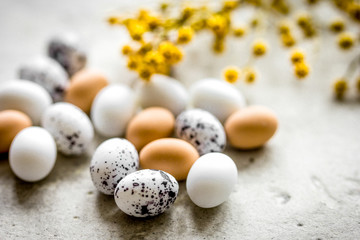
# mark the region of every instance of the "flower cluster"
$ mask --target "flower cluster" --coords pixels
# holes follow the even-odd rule
[[[201,31],[206,31],[213,36],[212,49],[215,53],[219,54],[226,51],[226,38],[241,38],[248,34],[253,34],[256,38],[251,45],[247,63],[243,66],[236,65],[227,67],[223,70],[223,78],[232,84],[243,77],[245,83],[253,83],[256,79],[257,74],[253,68],[252,63],[267,53],[269,48],[264,35],[264,30],[271,30],[275,26],[281,45],[290,52],[294,76],[302,80],[310,74],[310,66],[306,60],[304,52],[297,49],[298,43],[304,39],[314,39],[327,30],[337,35],[337,44],[341,50],[349,50],[360,44],[355,33],[348,30],[347,26],[348,20],[360,24],[360,4],[354,0],[334,0],[327,2],[333,4],[343,13],[341,17],[331,20],[325,29],[311,11],[298,14],[293,8],[290,1],[284,0],[272,0],[268,1],[256,0],[224,0],[219,7],[213,7],[209,4],[201,5],[186,3],[177,4],[172,2],[164,2],[157,13],[141,9],[134,17],[114,16],[108,17],[108,22],[113,25],[121,25],[125,26],[133,42],[122,47],[122,53],[127,57],[129,69],[136,71],[142,79],[148,81],[153,73],[170,75],[174,65],[181,61],[184,57],[183,45],[190,43],[195,36]],[[239,9],[251,6],[255,9],[253,17],[247,22],[240,24],[234,20],[234,15]],[[343,96],[347,88],[339,83],[334,88],[336,93],[341,92]],[[309,9],[322,0],[306,0],[305,3]],[[179,11],[172,11],[174,8]]]

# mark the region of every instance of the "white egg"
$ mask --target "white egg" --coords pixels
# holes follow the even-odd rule
[[[237,167],[231,158],[224,154],[220,153],[209,153],[202,156],[194,163],[189,172],[186,183],[187,192],[191,200],[198,206],[204,208],[211,208],[219,205],[226,201],[233,190],[235,185],[237,182]]]
[[[85,152],[88,146],[92,140],[94,135],[93,127],[87,115],[79,108],[69,103],[60,102],[62,103],[57,103],[49,107],[43,114],[41,123],[43,127],[49,131],[54,138],[57,146],[58,150],[65,155],[80,155]]]
[[[176,199],[178,194],[179,186],[175,178],[171,175],[160,170],[155,170],[145,169],[130,174],[121,180],[116,188],[114,195],[115,201],[118,207],[125,213],[131,216],[140,217],[156,216],[172,206]]]
[[[41,180],[47,176],[53,168],[55,163],[57,154],[55,141],[48,131],[39,127],[28,127],[19,132],[14,139],[11,145],[9,153],[9,159],[10,167],[17,177],[25,181],[32,182]]]
[[[127,175],[137,170],[139,165],[139,159],[138,154],[133,144],[125,139],[113,138],[106,141],[99,145],[93,155],[90,166],[90,172],[92,181],[95,187],[101,192],[105,194],[110,195],[114,194],[115,189],[118,183]]]
[[[222,123],[233,113],[246,105],[245,100],[243,96],[239,90],[234,86],[224,81],[216,79],[204,79],[194,83],[190,89],[190,94],[191,98],[190,103],[195,108],[200,108],[210,112],[218,118]]]
[[[175,130],[178,137],[192,144],[196,148],[200,155],[212,152],[221,152],[225,149],[226,143],[226,137],[225,132],[223,127],[216,117],[210,113],[204,110],[200,109],[191,109],[183,112],[177,117],[175,126]]]
[[[93,102],[91,110],[91,118],[93,122],[95,128],[98,133],[106,137],[113,137],[120,136],[124,135],[127,125],[130,120],[134,114],[136,109],[136,100],[135,95],[132,89],[125,85],[119,84],[114,84],[108,86],[104,88],[98,93]]]
[[[37,83],[42,86],[48,91],[52,98],[54,102],[62,101],[66,90],[68,85],[68,75],[59,63],[52,59],[48,57],[38,56],[25,63],[19,68],[18,72],[19,78],[31,81]]]
[[[182,112],[186,108],[188,101],[188,94],[186,90],[182,84],[178,81],[165,75],[154,74],[149,82],[142,81],[139,88],[139,97],[140,103],[143,108],[153,107],[156,106],[165,108],[171,111],[175,116]]]
[[[52,103],[52,99],[48,93],[44,88],[37,84],[30,81],[24,80],[10,80],[0,85],[0,111],[9,109],[16,110],[23,112],[28,115],[31,119],[34,125],[39,125],[41,117],[46,108]]]
[[[85,67],[87,61],[87,57],[82,44],[79,38],[76,34],[67,32],[69,33],[63,33],[53,37],[49,42],[48,47],[48,55],[52,58],[59,62],[69,75],[70,77],[78,71]]]

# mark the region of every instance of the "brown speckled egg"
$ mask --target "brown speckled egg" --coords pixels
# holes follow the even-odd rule
[[[102,73],[91,70],[86,69],[76,73],[71,79],[69,86],[65,95],[65,101],[73,104],[78,107],[86,113],[89,114],[91,107],[93,101],[98,92],[103,88],[108,85],[108,81],[106,77]]]
[[[133,143],[137,150],[139,151],[147,144],[157,139],[163,138],[170,137],[173,131],[175,123],[175,119],[172,113],[168,110],[164,108],[158,107],[152,107],[144,110],[137,114],[129,123],[126,133],[126,137],[129,141]]]
[[[0,112],[0,153],[4,153],[9,151],[10,146],[15,136],[23,129],[32,126],[32,122],[30,118],[25,114],[19,111],[13,110],[5,110]]]
[[[164,171],[170,174],[175,177],[177,181],[185,180],[187,176],[189,171],[193,164],[199,157],[197,150],[189,143],[183,140],[172,138],[162,138],[154,141],[148,144],[144,147],[140,153],[140,164],[141,168],[146,169],[155,169]]]
[[[277,129],[278,121],[276,116],[273,111],[263,106],[252,106],[240,110],[234,113],[226,120],[225,125],[225,129],[228,140],[230,144],[234,147],[242,149],[251,149],[259,147],[266,143],[269,139],[273,136]]]

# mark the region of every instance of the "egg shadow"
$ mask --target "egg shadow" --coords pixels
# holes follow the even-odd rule
[[[7,161],[8,159],[8,155],[9,157],[8,152],[4,152],[6,153],[0,153],[0,162],[3,161]]]
[[[44,201],[44,197],[43,197],[46,193],[44,190],[44,186],[48,184],[47,180],[45,179],[42,180],[37,182],[32,183],[30,182],[26,182],[18,178],[13,174],[14,180],[14,188],[16,199],[18,204],[26,209],[37,208],[46,203],[42,202]]]
[[[166,231],[166,227],[167,223],[171,221],[171,212],[168,210],[161,214],[157,216],[151,217],[139,218],[130,216],[122,212],[117,206],[112,195],[106,195],[98,192],[96,198],[96,208],[99,218],[107,224],[108,224],[110,229],[118,229],[117,233],[119,238],[132,239],[141,239],[156,233],[154,232],[159,232]]]

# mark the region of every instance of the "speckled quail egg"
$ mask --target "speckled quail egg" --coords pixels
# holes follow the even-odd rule
[[[20,79],[25,79],[36,83],[44,87],[48,91],[54,102],[62,101],[69,82],[67,74],[60,64],[54,60],[48,57],[38,56],[25,63],[19,68],[18,73]]]
[[[137,171],[128,175],[120,181],[115,191],[114,196],[117,206],[125,213],[131,216],[142,217],[155,216],[162,213],[174,203],[177,197],[179,187],[178,183],[173,176],[160,170],[154,170],[146,169],[144,170]]]
[[[44,113],[42,117],[41,122],[42,126],[49,131],[54,138],[57,146],[58,151],[66,155],[80,155],[85,152],[88,146],[92,140],[94,135],[93,127],[88,117],[82,110],[75,106],[69,103],[60,102],[53,105],[48,108]]]
[[[96,188],[101,192],[105,194],[110,195],[114,194],[115,189],[118,183],[127,175],[137,170],[139,163],[139,159],[138,154],[133,144],[125,139],[115,138],[107,140],[98,146],[93,155],[90,166],[90,172],[92,181]]]
[[[85,67],[87,59],[86,54],[83,49],[81,42],[76,34],[72,33],[64,33],[53,37],[49,42],[48,47],[48,55],[52,58],[59,62],[69,75],[69,77],[80,70]]]
[[[223,127],[216,117],[210,113],[206,111],[199,109],[191,109],[183,112],[177,117],[176,122],[175,128],[177,136],[182,139],[189,142],[196,148],[200,155],[212,152],[221,152],[224,150],[226,143],[226,137],[225,132]]]

